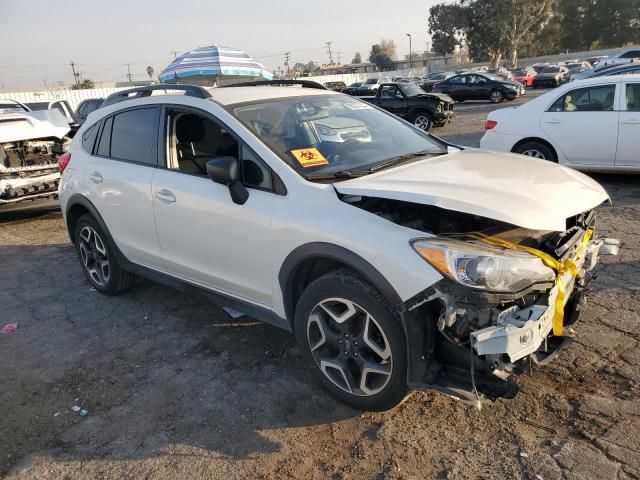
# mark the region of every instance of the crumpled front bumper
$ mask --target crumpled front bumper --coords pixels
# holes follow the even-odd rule
[[[513,363],[544,348],[547,340],[552,330],[552,325],[555,312],[554,304],[559,292],[559,286],[557,282],[545,298],[528,307],[520,309],[513,307],[502,312],[499,316],[495,325],[471,332],[471,345],[477,355],[507,355],[509,360]],[[613,239],[600,239],[590,241],[586,248],[574,259],[578,272],[575,277],[569,272],[565,272],[558,280],[564,286],[565,325],[569,319],[575,320],[575,312],[566,308],[574,310],[579,303],[573,297],[577,288],[582,287],[586,279],[597,263],[599,254],[617,255],[620,241]]]

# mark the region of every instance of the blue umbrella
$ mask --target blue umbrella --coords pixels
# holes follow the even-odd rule
[[[182,79],[190,77],[189,82],[206,76],[211,82],[215,82],[219,76],[228,77],[262,77],[270,80],[274,77],[264,66],[250,57],[244,51],[225,47],[220,47],[214,46],[196,48],[180,55],[160,73],[159,80],[163,83],[177,83]]]

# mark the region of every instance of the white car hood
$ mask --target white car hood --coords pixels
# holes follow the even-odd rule
[[[599,184],[584,174],[550,162],[517,155],[468,149],[400,166],[369,175],[333,184],[339,193],[391,199],[430,205],[481,216],[529,229],[551,231],[565,231],[567,218],[589,210],[608,200],[609,196]]]
[[[25,140],[31,140],[54,137],[62,139],[70,130],[69,124],[66,119],[59,110],[54,109],[24,113],[16,113],[0,114],[0,143],[13,142]]]

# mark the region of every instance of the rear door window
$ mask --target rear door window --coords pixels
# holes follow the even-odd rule
[[[606,111],[613,111],[614,107],[615,93],[615,85],[606,85],[572,90],[556,100],[549,109],[550,112],[583,112]]]
[[[640,83],[633,84],[626,84],[626,97],[625,101],[626,105],[626,110],[634,112],[640,112]]]
[[[150,165],[156,165],[157,159],[153,153],[155,137],[159,115],[159,108],[151,107],[153,108],[143,108],[131,110],[116,114],[113,118],[113,125],[111,139],[111,148],[110,155],[112,158]]]
[[[105,120],[97,150],[96,154],[102,156],[108,157],[110,154],[111,134],[113,121],[113,117],[110,117]]]

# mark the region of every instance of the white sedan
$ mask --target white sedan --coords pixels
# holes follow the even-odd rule
[[[480,143],[482,149],[518,153],[555,162],[582,170],[640,171],[640,78],[637,74],[595,78],[573,82],[555,89],[521,106],[496,110],[489,114],[485,125],[486,131]]]

